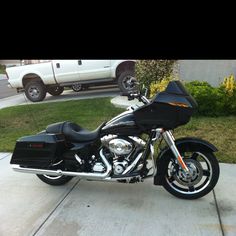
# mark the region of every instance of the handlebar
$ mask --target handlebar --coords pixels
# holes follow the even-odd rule
[[[145,93],[143,96],[140,92],[140,91],[137,90],[126,92],[121,93],[121,96],[127,96],[129,101],[132,100],[134,100],[136,98],[141,102],[143,102],[145,104],[151,103],[150,102],[146,96],[147,94],[147,89],[145,89]],[[137,80],[135,79],[131,79],[130,81],[130,85],[131,84],[134,86],[139,84]]]
[[[138,99],[139,101],[144,103],[145,104],[151,103],[150,102],[146,96],[142,95],[141,94],[140,92],[136,91],[131,91],[129,92],[125,92],[121,93],[121,96],[127,96],[129,101],[131,100]]]

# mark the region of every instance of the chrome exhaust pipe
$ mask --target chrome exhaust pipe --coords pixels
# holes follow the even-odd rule
[[[105,164],[106,168],[106,172],[102,173],[94,173],[80,172],[76,172],[57,170],[52,170],[40,169],[30,168],[20,167],[19,165],[13,164],[12,167],[14,171],[26,173],[37,174],[45,175],[60,176],[64,175],[67,176],[71,176],[78,177],[82,179],[95,179],[101,180],[109,176],[112,170],[112,167],[103,154],[101,148],[100,153],[100,155],[104,164]]]

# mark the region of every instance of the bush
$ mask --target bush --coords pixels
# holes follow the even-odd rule
[[[235,79],[233,75],[228,76],[230,77],[225,77],[223,83],[222,82],[221,86],[225,91],[227,93],[230,95],[231,95],[235,92],[233,91],[236,90],[236,83]]]
[[[0,64],[0,74],[5,74],[5,66]]]
[[[236,81],[233,75],[228,76],[230,77],[225,77],[223,82],[220,87],[220,88],[226,96],[224,96],[223,100],[224,98],[225,110],[226,110],[230,112],[230,114],[236,114]]]
[[[149,88],[152,83],[159,82],[163,80],[163,79],[172,75],[173,73],[174,66],[176,62],[176,60],[139,60],[136,62],[135,69],[135,74],[141,85],[142,87],[143,85],[148,88]]]
[[[165,90],[169,82],[174,79],[174,78],[170,76],[166,78],[165,78],[159,82],[152,82],[150,86],[150,97],[154,97],[152,96],[156,95],[157,92],[160,92]]]
[[[185,83],[185,86],[191,95],[194,97],[198,104],[198,109],[197,114],[199,115],[210,116],[235,115],[236,113],[236,89],[230,89],[229,91],[228,87],[225,87],[224,83],[217,88],[211,86],[209,83],[205,82],[196,81],[192,81],[192,82]]]

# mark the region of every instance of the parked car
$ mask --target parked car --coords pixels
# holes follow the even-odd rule
[[[47,92],[54,96],[58,96],[64,91],[64,87],[69,87],[78,92],[83,88],[87,88],[92,85],[100,85],[117,83],[122,92],[126,92],[132,89],[132,80],[134,77],[135,60],[51,60],[49,61],[42,61],[39,63],[19,66],[7,68],[6,71],[10,88],[16,88],[18,92],[24,90],[25,93],[28,99],[34,102],[42,101],[45,97]]]

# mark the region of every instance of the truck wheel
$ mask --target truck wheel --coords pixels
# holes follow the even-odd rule
[[[47,88],[47,92],[53,96],[58,96],[63,93],[64,89],[64,87],[59,86],[55,86],[53,87],[49,87]]]
[[[131,91],[135,89],[135,86],[131,83],[130,83],[132,78],[133,81],[133,79],[137,80],[136,79],[134,76],[134,71],[131,70],[127,71],[122,72],[118,78],[118,85],[120,89],[122,92],[126,92]]]
[[[46,94],[46,88],[44,84],[42,82],[38,81],[31,81],[33,82],[28,82],[25,87],[25,92],[26,96],[29,100],[33,102],[37,102],[41,101],[45,98]]]
[[[78,92],[82,90],[82,85],[80,83],[76,83],[71,86],[71,87],[73,91]]]

